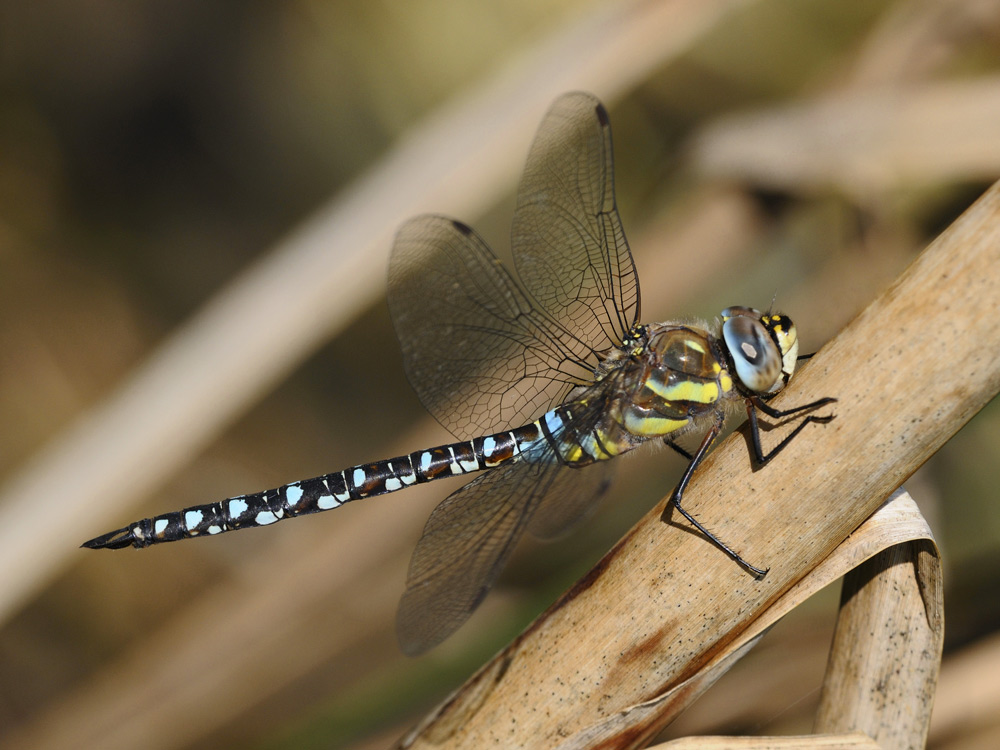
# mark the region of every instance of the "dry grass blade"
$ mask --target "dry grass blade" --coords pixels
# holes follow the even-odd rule
[[[879,744],[862,733],[816,735],[781,737],[690,737],[652,746],[648,750],[832,750],[879,750]]]
[[[818,732],[863,731],[878,741],[882,748],[922,748],[926,743],[943,645],[943,605],[941,567],[936,548],[929,541],[913,541],[887,548],[845,576],[840,612],[815,727]]]
[[[582,581],[403,742],[407,746],[473,747],[496,743],[507,748],[552,745],[614,715],[665,694],[706,667],[768,607],[816,567],[916,469],[1000,390],[1000,364],[994,354],[1000,346],[1000,184],[993,186],[807,366],[775,404],[779,409],[825,396],[839,397],[834,423],[809,429],[764,471],[751,472],[743,441],[734,436],[711,455],[688,489],[686,506],[748,558],[772,566],[765,580],[753,581],[700,537],[659,521],[663,507],[655,509]],[[659,728],[664,718],[652,713],[647,722],[609,746],[635,747]]]
[[[596,746],[609,747],[630,746],[619,741],[623,738],[629,738],[653,723],[668,723],[713,684],[761,638],[771,626],[816,592],[850,572],[864,567],[884,554],[901,546],[920,542],[933,547],[931,532],[912,499],[901,489],[830,555],[768,607],[743,629],[732,633],[733,639],[691,677],[673,686],[665,693],[639,705],[626,708],[581,732],[559,745],[559,750],[582,750]],[[943,639],[943,628],[938,615],[937,626],[925,640],[933,643],[926,650],[934,654],[934,667],[923,670],[936,678]],[[907,691],[899,689],[896,703],[885,702],[893,708],[903,705],[912,707],[912,697],[922,697],[925,692],[922,681],[919,688]],[[923,703],[927,711],[914,713],[909,722],[926,736],[930,715],[930,700]],[[816,726],[819,732],[849,732],[869,729],[846,720],[839,726]],[[828,676],[833,673],[837,684],[849,692],[849,678],[844,678],[845,669],[828,669]],[[918,615],[924,617],[924,607],[920,601]],[[874,618],[883,612],[878,609],[871,613]],[[912,650],[899,648],[908,655],[914,655]],[[921,650],[918,646],[915,653],[919,657]],[[940,566],[934,568],[939,577]],[[844,662],[836,661],[837,668]]]
[[[748,180],[768,186],[796,191],[834,184],[851,194],[867,195],[914,183],[932,184],[938,181],[990,179],[1000,171],[1000,143],[995,126],[1000,110],[1000,78],[989,76],[977,80],[928,84],[904,89],[851,90],[806,103],[778,107],[761,112],[725,117],[705,129],[697,142],[695,156],[702,171],[715,178]]]

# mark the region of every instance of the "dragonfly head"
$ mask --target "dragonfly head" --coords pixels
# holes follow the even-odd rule
[[[782,389],[794,372],[798,354],[798,344],[795,326],[787,316],[777,313],[762,313],[749,307],[729,307],[721,313],[723,339],[738,378],[742,386],[755,393],[765,395],[775,393]]]

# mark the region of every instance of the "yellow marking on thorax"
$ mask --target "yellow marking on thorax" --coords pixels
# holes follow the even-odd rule
[[[654,378],[649,378],[644,385],[658,396],[666,401],[688,401],[698,403],[710,404],[719,400],[720,396],[719,386],[715,381],[703,383],[691,380],[682,380],[669,386]]]
[[[632,435],[647,437],[653,437],[665,435],[680,429],[689,423],[688,419],[671,419],[663,417],[642,417],[630,412],[625,413],[624,426]]]
[[[719,383],[721,388],[723,392],[730,392],[733,387],[733,383],[731,378],[728,373],[723,372],[719,379]]]
[[[693,350],[701,354],[705,355],[705,350],[703,346],[697,340],[693,339],[687,339],[683,344],[688,348]]]

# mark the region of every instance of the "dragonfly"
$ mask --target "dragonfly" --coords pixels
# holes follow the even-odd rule
[[[559,97],[544,117],[528,154],[512,224],[513,275],[471,227],[440,215],[421,215],[403,224],[395,239],[389,266],[388,301],[407,376],[424,406],[458,441],[265,490],[140,520],[84,543],[87,548],[136,548],[271,524],[446,477],[479,474],[440,503],[431,514],[412,556],[395,626],[402,651],[415,656],[440,643],[460,627],[483,600],[524,532],[546,540],[560,535],[588,514],[610,483],[613,458],[651,441],[663,441],[690,461],[667,504],[747,572],[760,579],[768,570],[750,564],[682,507],[683,494],[700,463],[721,436],[728,414],[746,408],[755,461],[765,466],[810,423],[827,423],[834,417],[811,412],[836,400],[828,397],[782,411],[767,404],[789,382],[799,358],[796,328],[785,314],[731,306],[709,325],[673,321],[641,325],[639,280],[614,198],[611,127],[605,107],[591,94],[576,92]],[[793,416],[799,423],[775,448],[762,450],[757,412],[779,421]],[[692,454],[677,442],[690,433],[704,435]]]

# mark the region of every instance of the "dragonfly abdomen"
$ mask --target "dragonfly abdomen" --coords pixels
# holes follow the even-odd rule
[[[413,484],[490,469],[510,460],[543,439],[539,421],[510,431],[483,436],[467,441],[444,445],[385,460],[355,466],[336,472],[253,494],[243,495],[142,520],[84,543],[83,547],[119,549],[130,545],[138,548],[200,536],[211,536],[233,530],[266,526],[285,519],[334,509],[352,501],[399,491]]]

